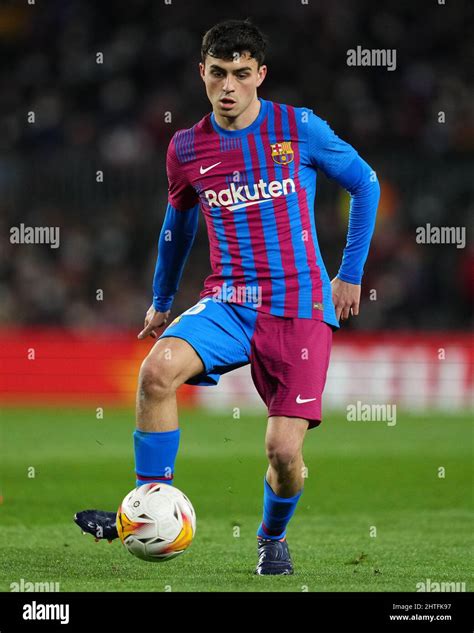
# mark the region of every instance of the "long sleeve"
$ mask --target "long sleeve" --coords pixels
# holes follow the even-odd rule
[[[355,284],[360,284],[362,279],[364,267],[368,254],[370,243],[374,230],[378,203],[380,195],[380,187],[374,170],[362,159],[351,145],[338,137],[326,122],[310,112],[308,123],[308,144],[310,160],[314,166],[320,169],[329,177],[335,180],[351,194],[347,239],[340,268],[337,276],[344,281]]]
[[[199,204],[186,211],[178,211],[172,205],[168,204],[167,209],[158,244],[158,254],[153,282],[153,305],[156,310],[163,312],[170,309],[181,279],[184,267],[196,235],[199,215]]]
[[[197,231],[199,212],[199,201],[198,194],[187,180],[185,170],[178,160],[175,144],[175,137],[173,137],[168,147],[166,165],[168,184],[168,204],[158,243],[158,255],[153,282],[153,304],[156,310],[165,311],[170,309]]]
[[[343,255],[341,266],[337,275],[341,280],[354,284],[360,284],[361,282],[376,221],[377,208],[380,196],[380,187],[374,171],[370,167],[362,158],[357,157],[345,171],[338,176],[336,180],[351,194],[347,240]]]

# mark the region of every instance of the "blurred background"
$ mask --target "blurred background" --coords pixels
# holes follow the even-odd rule
[[[202,0],[2,0],[0,4],[0,525],[0,592],[11,590],[11,581],[61,582],[61,591],[169,591],[217,591],[302,591],[302,581],[310,591],[417,591],[419,581],[464,582],[472,590],[472,454],[474,253],[472,243],[474,199],[474,153],[472,0],[284,0],[241,0],[231,3]],[[154,571],[115,546],[97,546],[82,538],[71,516],[81,508],[114,509],[133,484],[133,407],[139,367],[154,342],[136,340],[152,296],[152,279],[167,198],[165,159],[167,144],[177,129],[190,127],[210,111],[198,69],[201,37],[216,21],[251,17],[269,38],[268,74],[260,92],[262,98],[314,109],[376,169],[382,189],[377,225],[366,267],[360,315],[336,332],[323,402],[324,423],[306,437],[304,455],[310,479],[289,530],[299,571],[284,584],[261,584],[253,574],[255,534],[261,514],[262,480],[267,464],[264,448],[266,411],[253,385],[248,365],[223,377],[216,388],[182,386],[178,391],[181,438],[175,482],[195,504],[199,527],[192,553]],[[345,242],[349,196],[321,173],[315,207],[320,247],[331,278],[338,270]],[[209,268],[208,239],[202,223],[173,308],[172,318],[195,303]],[[396,49],[396,68],[347,66],[348,49]],[[60,245],[10,243],[10,230],[20,226],[60,228]],[[465,245],[417,243],[417,229],[427,226],[465,229]],[[350,418],[348,409],[362,403],[397,412],[390,422],[375,416]]]
[[[363,284],[363,303],[360,316],[344,325],[344,333],[357,329],[362,340],[376,343],[389,334],[396,345],[409,332],[408,350],[431,333],[427,367],[436,351],[456,337],[458,353],[472,355],[472,344],[466,334],[472,326],[472,306],[474,295],[474,251],[471,240],[474,204],[474,124],[472,90],[467,82],[474,48],[466,28],[472,8],[463,0],[443,6],[435,2],[340,0],[332,2],[240,2],[232,8],[209,2],[161,2],[141,0],[100,3],[84,0],[51,0],[30,5],[26,2],[3,2],[0,8],[0,327],[11,342],[11,328],[61,327],[66,337],[138,331],[150,302],[157,241],[167,201],[165,153],[174,131],[191,126],[210,110],[197,67],[202,34],[216,22],[230,17],[250,18],[268,35],[268,75],[259,94],[266,99],[313,108],[376,169],[383,189],[377,223]],[[330,277],[338,271],[347,229],[348,195],[321,174],[316,198],[316,218],[321,249]],[[202,223],[172,311],[174,316],[195,303],[209,267],[207,234]],[[346,66],[347,50],[359,46],[397,50],[397,70]],[[19,226],[60,226],[60,247],[10,244],[10,227]],[[468,235],[464,249],[452,244],[417,244],[416,228],[427,225],[464,227]],[[103,171],[103,182],[95,181],[98,170]]]

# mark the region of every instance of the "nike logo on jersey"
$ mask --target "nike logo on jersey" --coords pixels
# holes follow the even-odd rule
[[[301,397],[299,393],[296,399],[296,403],[299,404],[310,402],[316,400],[316,398],[304,399],[301,398]]]
[[[202,166],[200,166],[200,174],[202,175],[206,173],[215,167],[221,164],[222,161],[220,161],[206,168],[205,168]]]

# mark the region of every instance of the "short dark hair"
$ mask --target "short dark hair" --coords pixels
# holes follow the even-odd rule
[[[260,29],[248,20],[239,20],[233,19],[220,22],[207,31],[203,37],[201,49],[201,57],[203,64],[207,55],[226,60],[233,60],[235,53],[241,54],[244,52],[248,52],[252,58],[256,59],[259,68],[263,63],[267,44],[266,39]]]

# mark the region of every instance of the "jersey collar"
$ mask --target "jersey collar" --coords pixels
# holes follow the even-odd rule
[[[267,112],[267,101],[261,98],[258,98],[261,104],[260,111],[256,119],[248,126],[239,130],[226,130],[217,124],[213,111],[211,114],[211,122],[215,131],[221,135],[232,138],[237,138],[245,136],[250,133],[254,132],[261,124],[266,116]]]

